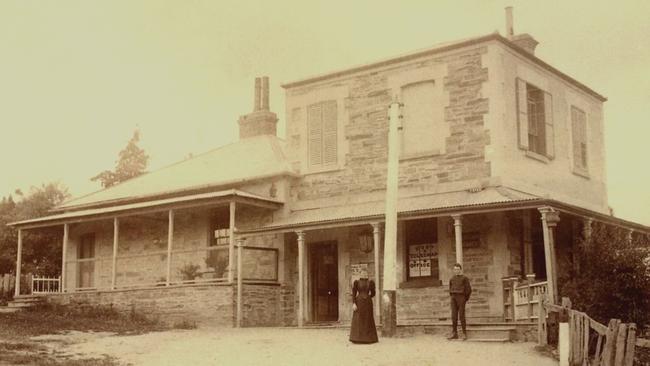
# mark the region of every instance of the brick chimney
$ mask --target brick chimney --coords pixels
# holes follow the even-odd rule
[[[513,16],[513,8],[509,6],[505,8],[506,14],[506,38],[519,47],[523,49],[529,53],[534,55],[535,48],[540,43],[535,40],[532,36],[526,33],[514,35]]]
[[[241,116],[238,121],[239,125],[239,138],[242,139],[262,135],[276,135],[276,126],[278,120],[276,114],[269,110],[269,79],[266,77],[256,77],[255,82],[254,108],[251,113]]]

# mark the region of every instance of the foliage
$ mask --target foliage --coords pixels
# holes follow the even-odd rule
[[[559,280],[561,296],[569,296],[574,308],[584,312],[603,324],[608,324],[610,318],[620,319],[624,322],[634,322],[640,330],[650,322],[650,236],[636,233],[631,242],[626,238],[627,232],[617,228],[601,224],[595,224],[590,239],[581,241],[578,246],[577,265],[569,271],[567,277]]]
[[[179,269],[179,273],[184,281],[197,279],[196,278],[201,276],[200,270],[200,266],[199,265],[191,264],[185,264],[184,266]]]
[[[45,216],[55,206],[63,202],[69,195],[66,188],[57,183],[42,184],[41,187],[32,187],[27,197],[20,191],[15,192],[20,199],[16,202],[12,196],[4,197],[0,202],[0,274],[15,272],[15,267],[17,244],[17,229],[7,226],[8,223]],[[60,274],[61,243],[63,232],[62,227],[53,227],[23,231],[23,273],[37,273],[41,275],[56,275]]]
[[[119,183],[140,175],[145,172],[149,157],[137,144],[140,139],[140,134],[138,130],[136,130],[125,148],[119,152],[119,157],[114,171],[106,170],[91,178],[91,181],[100,181],[103,188],[107,188]]]

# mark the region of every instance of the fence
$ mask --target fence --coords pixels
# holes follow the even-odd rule
[[[537,320],[538,316],[541,298],[545,296],[548,286],[547,281],[543,281],[535,282],[534,278],[529,278],[521,284],[518,277],[503,278],[504,286],[503,285],[504,296],[504,319],[507,321],[533,321]]]
[[[11,274],[0,275],[0,298],[8,299],[9,298],[13,298],[15,289],[16,279],[15,275]],[[32,275],[30,274],[21,275],[21,294],[31,294]]]
[[[636,338],[636,325],[632,323],[622,323],[617,319],[610,319],[608,326],[603,325],[582,312],[571,309],[571,304],[568,298],[563,298],[563,305],[559,306],[542,302],[538,324],[539,344],[546,345],[549,338],[549,325],[545,320],[548,312],[550,320],[554,319],[568,323],[569,330],[567,339],[559,341],[568,343],[568,355],[559,354],[561,358],[560,365],[568,358],[568,365],[617,366],[632,366],[634,363],[636,347],[650,347],[650,341]],[[558,344],[558,348],[563,349],[562,344]]]

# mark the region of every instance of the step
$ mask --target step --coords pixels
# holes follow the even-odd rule
[[[14,298],[13,302],[32,303],[37,303],[42,302],[45,300],[41,297],[16,297],[18,298]]]
[[[17,312],[21,310],[21,308],[15,307],[4,306],[0,306],[0,314],[3,313],[13,313]]]
[[[509,340],[513,339],[513,336],[515,331],[515,327],[467,327],[467,335],[469,339],[493,339],[498,340],[505,339]]]
[[[511,342],[511,339],[507,338],[493,338],[495,339],[489,338],[468,338],[467,341],[472,342],[483,342],[500,343]]]

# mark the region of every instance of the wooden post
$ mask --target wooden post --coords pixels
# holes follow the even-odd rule
[[[20,296],[20,283],[22,260],[22,230],[18,229],[17,253],[16,272],[15,290],[14,294],[14,298]]]
[[[556,269],[554,266],[555,262],[554,255],[554,237],[552,229],[557,223],[559,219],[558,213],[550,207],[542,207],[538,209],[540,211],[542,220],[545,258],[547,277],[549,302],[552,304],[556,304],[557,296]]]
[[[631,322],[628,326],[628,330],[627,341],[625,349],[625,356],[623,366],[633,366],[636,342],[636,324]]]
[[[171,265],[173,244],[174,226],[174,212],[171,208],[168,212],[168,234],[167,259],[166,282],[166,286],[169,286],[171,282]]]
[[[119,220],[116,216],[113,221],[114,221],[113,255],[112,258],[112,268],[111,285],[111,289],[116,289],[116,280],[117,258],[118,249],[119,227]]]
[[[298,311],[298,327],[302,327],[304,323],[304,273],[305,269],[304,260],[305,233],[302,231],[297,231],[298,253],[298,296],[299,300]]]
[[[545,307],[546,299],[544,295],[542,295],[539,300],[538,327],[538,343],[541,347],[547,345],[547,335],[546,328],[547,330],[546,317],[546,309]]]
[[[606,335],[604,348],[602,356],[602,366],[614,366],[615,347],[617,339],[617,335],[620,322],[620,320],[616,319],[611,319],[608,325],[608,329]]]
[[[558,329],[558,342],[559,364],[561,366],[568,366],[572,363],[571,356],[571,332],[570,328],[569,323],[565,322],[560,322]]]
[[[373,229],[373,239],[374,259],[375,277],[376,293],[381,295],[382,291],[380,275],[380,267],[379,263],[380,257],[379,253],[380,251],[380,224],[377,222],[371,224]],[[380,320],[381,310],[380,306],[382,301],[378,301],[379,295],[374,300],[374,305],[375,317],[378,324]]]
[[[583,355],[582,357],[583,361],[583,365],[586,366],[588,365],[589,357],[589,345],[590,337],[589,339],[590,331],[590,319],[588,319],[585,313],[584,322],[583,337],[582,341],[583,347]]]
[[[614,366],[622,366],[625,358],[625,351],[627,332],[627,324],[621,323],[619,325],[618,332],[616,340],[616,344],[614,360]]]
[[[394,337],[396,333],[397,322],[396,311],[397,264],[396,260],[397,248],[397,232],[398,228],[397,211],[399,172],[400,136],[402,125],[401,104],[396,100],[389,105],[388,142],[388,156],[386,182],[384,248],[382,299],[382,336],[387,337]]]
[[[453,221],[454,219],[455,239],[456,262],[463,265],[463,258],[462,235],[462,216],[457,214],[458,215],[452,215]]]
[[[524,274],[528,275],[534,272],[533,263],[533,253],[531,225],[531,216],[529,210],[523,210],[522,218],[523,222],[523,233],[524,255]]]
[[[236,204],[234,200],[230,201],[229,210],[229,259],[228,282],[232,283],[234,279],[234,256],[235,234],[234,236],[235,230],[235,224]]]
[[[243,295],[242,297],[243,289],[243,252],[244,238],[238,238],[237,241],[237,327],[242,327],[243,321],[242,303]]]
[[[602,356],[601,352],[602,350],[603,337],[604,336],[599,333],[598,334],[597,342],[596,346],[596,350],[594,356],[593,365],[591,366],[598,366],[601,364]]]
[[[66,273],[67,269],[66,261],[67,255],[67,250],[69,238],[69,224],[65,222],[64,227],[64,231],[62,247],[62,261],[60,287],[60,292],[64,293],[65,291],[66,281],[67,277]]]

